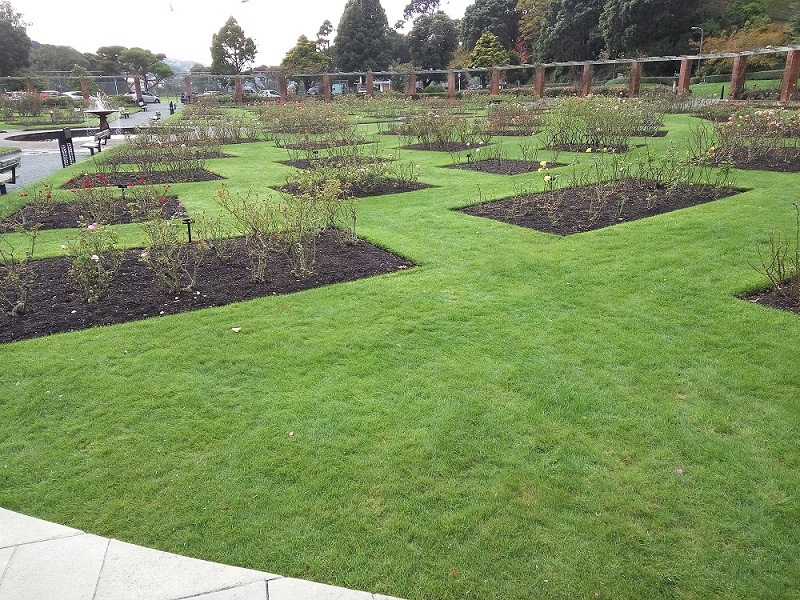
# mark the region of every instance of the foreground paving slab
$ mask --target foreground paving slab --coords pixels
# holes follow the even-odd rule
[[[241,600],[401,600],[394,598],[317,583],[181,556],[84,533],[79,530],[33,518],[0,508],[0,600]]]

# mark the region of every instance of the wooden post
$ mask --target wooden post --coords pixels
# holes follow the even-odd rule
[[[27,92],[31,94],[35,94],[37,92],[36,91],[33,79],[30,77],[28,77],[26,83],[27,88]]]
[[[635,61],[631,64],[630,81],[629,79],[628,97],[633,98],[638,97],[640,92],[641,76],[641,62]]]
[[[456,91],[456,72],[453,70],[448,70],[448,98],[452,100],[455,99]]]
[[[235,99],[234,97],[236,103],[243,103],[243,93],[241,76],[237,75],[235,78]]]
[[[186,97],[189,102],[193,101],[192,100],[192,84],[190,75],[184,75],[184,85]]]
[[[679,95],[688,94],[690,90],[691,74],[691,66],[692,60],[688,58],[683,58],[681,62],[680,70],[677,88],[677,92]]]
[[[491,71],[491,82],[490,95],[499,95],[500,83],[500,72],[498,68],[494,67]]]
[[[585,63],[584,65],[582,78],[581,95],[585,97],[591,95],[591,89],[593,70],[593,65],[590,63]]]
[[[538,97],[542,98],[545,94],[545,67],[542,65],[537,65],[535,73],[535,92]]]
[[[89,92],[88,79],[85,77],[81,77],[79,81],[80,81],[80,87],[83,97],[83,101],[88,101],[89,97]]]
[[[278,90],[282,101],[285,102],[288,100],[288,88],[286,74],[281,71],[278,75]]]
[[[744,86],[746,75],[746,71],[748,56],[739,54],[734,58],[731,77],[731,86],[729,98],[732,100],[740,99]]]
[[[366,80],[367,96],[370,98],[374,97],[374,76],[373,72],[369,71],[366,76]]]
[[[798,88],[798,78],[800,75],[800,50],[796,49],[791,49],[787,54],[787,59],[783,77],[779,99],[783,102],[788,101]]]
[[[413,95],[416,94],[416,73],[409,73],[407,77],[406,93],[409,95]]]
[[[326,102],[331,102],[331,81],[330,74],[325,73],[322,77],[322,96]]]

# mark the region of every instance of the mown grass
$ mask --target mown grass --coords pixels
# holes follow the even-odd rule
[[[747,193],[686,210],[564,238],[460,214],[452,208],[511,194],[522,181],[540,182],[541,174],[505,177],[445,168],[450,155],[402,150],[400,160],[415,159],[431,189],[364,200],[359,219],[361,235],[420,264],[411,271],[220,308],[0,346],[0,506],[96,533],[192,556],[408,598],[622,597],[626,598],[795,597],[799,578],[798,450],[799,317],[741,301],[735,295],[765,284],[749,264],[772,227],[790,228],[798,175],[742,171],[737,182]],[[285,180],[284,152],[262,143],[225,148],[238,157],[209,163],[233,189],[266,189]],[[211,183],[173,186],[190,211],[215,210]],[[686,138],[692,117],[667,116],[668,137],[641,141],[656,149]],[[42,232],[42,251],[55,254],[64,233]],[[398,140],[377,136],[389,153]],[[122,232],[134,244],[135,225]],[[593,157],[570,155],[586,165]],[[513,139],[502,142],[513,155]]]

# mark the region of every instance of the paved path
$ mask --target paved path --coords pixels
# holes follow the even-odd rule
[[[7,189],[9,194],[52,173],[63,169],[57,140],[31,141],[23,141],[11,140],[9,138],[29,132],[6,130],[0,136],[4,145],[20,148],[22,160],[21,165],[17,170],[17,183],[8,185]],[[162,116],[168,116],[169,111],[167,106],[156,105],[154,109],[152,104],[148,111],[132,113],[127,119],[120,119],[110,122],[113,134],[107,145],[112,146],[124,141],[125,135],[120,132],[120,127],[131,128],[146,123],[154,114],[156,110],[162,110]],[[73,137],[73,144],[75,149],[76,161],[80,162],[90,158],[89,150],[80,148],[81,144],[92,139],[88,137]],[[16,155],[2,155],[6,157],[11,157]],[[97,120],[93,118],[92,123]]]
[[[23,515],[0,508],[0,600],[219,600],[399,600],[388,597],[290,578],[264,572],[229,566],[171,554],[85,533],[81,531]]]
[[[0,600],[230,600],[398,600],[385,596],[347,589],[175,555],[89,534],[64,526],[44,521],[0,508]],[[8,185],[9,194],[62,168],[57,140],[32,142],[9,141],[5,143],[21,148],[22,162],[16,185]],[[153,109],[119,121],[127,128],[144,123],[154,113]],[[89,151],[77,149],[87,138],[73,138],[78,161],[89,159]],[[109,146],[124,141],[124,134],[113,134]],[[21,132],[0,133],[1,140]],[[112,122],[112,132],[118,123]]]

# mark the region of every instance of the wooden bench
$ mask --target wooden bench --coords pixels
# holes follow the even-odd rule
[[[108,128],[97,132],[93,137],[92,141],[82,144],[81,147],[89,150],[92,157],[96,150],[99,154],[101,150],[101,145],[107,145],[107,141],[111,136],[111,132]]]
[[[16,169],[21,165],[21,158],[20,156],[8,159],[0,159],[0,196],[7,193],[6,185],[9,183],[14,184],[16,183]]]

